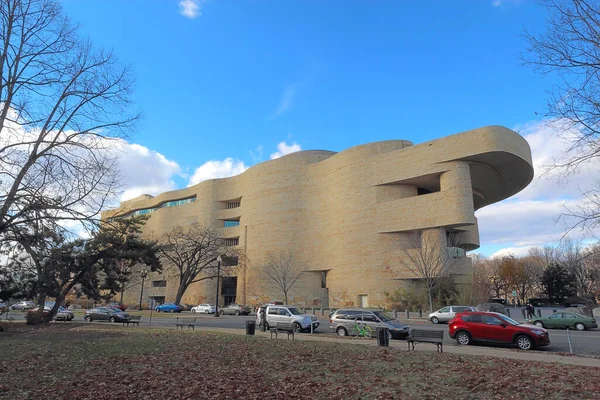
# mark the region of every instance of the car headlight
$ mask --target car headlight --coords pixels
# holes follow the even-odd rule
[[[539,330],[534,330],[533,332],[537,335],[542,335],[546,332]]]

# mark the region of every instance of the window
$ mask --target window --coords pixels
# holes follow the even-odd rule
[[[227,209],[231,209],[240,207],[240,202],[239,200],[237,201],[231,201],[226,203],[226,207]]]
[[[240,225],[240,221],[238,220],[224,220],[224,226],[225,228],[238,226]]]
[[[360,311],[347,311],[343,312],[343,317],[342,319],[352,320],[356,319],[358,320],[362,320],[362,312]]]
[[[196,196],[195,196],[184,199],[170,201],[163,203],[156,207],[137,210],[133,212],[123,215],[123,217],[132,216],[144,215],[149,214],[155,211],[160,208],[171,207],[177,206],[193,202],[196,200]]]
[[[499,319],[492,316],[487,315],[483,315],[482,318],[483,322],[488,325],[491,325],[498,326],[502,325],[502,321],[499,320]]]
[[[450,312],[450,307],[445,307],[441,309],[437,312],[443,313],[446,313]]]
[[[378,322],[378,321],[374,314],[373,314],[369,312],[365,312],[367,313],[363,313],[362,317],[363,321],[372,322]]]
[[[327,272],[326,271],[322,271],[321,274],[321,288],[327,288],[326,277]]]
[[[225,267],[231,266],[235,266],[239,264],[239,257],[237,256],[223,256],[222,259],[222,266]]]
[[[271,315],[278,315],[279,313],[279,308],[270,307],[268,310],[268,314]]]
[[[467,317],[469,317],[468,322],[475,323],[482,323],[482,315],[478,314],[476,315],[471,315]]]
[[[231,247],[232,246],[237,246],[239,243],[239,238],[228,238],[224,240],[225,244],[225,246]]]
[[[574,314],[570,313],[563,313],[562,316],[562,318],[566,318],[573,319],[578,317]]]
[[[152,286],[155,287],[166,287],[167,283],[167,281],[165,280],[154,280],[156,281],[152,281]]]
[[[290,315],[288,311],[286,309],[282,308],[280,309],[279,310],[279,315],[284,316],[288,316]]]

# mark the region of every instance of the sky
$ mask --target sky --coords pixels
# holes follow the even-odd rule
[[[402,139],[419,143],[487,125],[502,125],[520,132],[531,144],[536,173],[533,184],[514,197],[477,211],[482,247],[476,251],[489,256],[496,254],[525,254],[529,247],[554,243],[562,237],[566,227],[557,219],[566,207],[576,207],[582,202],[580,193],[597,175],[599,165],[587,165],[567,183],[560,184],[551,174],[542,175],[543,167],[562,154],[566,145],[557,139],[555,122],[544,118],[549,90],[557,78],[539,75],[519,61],[527,49],[523,31],[544,32],[545,10],[533,0],[405,1],[303,0],[62,0],[65,11],[97,46],[108,48],[133,68],[136,84],[133,100],[145,117],[128,139],[121,162],[127,184],[120,200],[181,188],[212,178],[235,175],[260,162],[297,151],[320,149],[339,151],[361,144],[390,139]],[[571,232],[573,240],[590,240],[584,232]]]

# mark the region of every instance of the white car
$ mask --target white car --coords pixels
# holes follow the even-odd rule
[[[428,315],[428,318],[432,323],[437,324],[441,322],[448,322],[453,319],[456,314],[462,312],[474,311],[478,311],[476,307],[468,306],[446,306]]]
[[[194,307],[191,309],[192,313],[196,313],[213,314],[217,311],[215,305],[207,304],[198,304],[200,305]]]
[[[35,308],[36,304],[34,302],[30,301],[21,301],[19,302],[14,304],[10,306],[11,311],[19,310],[23,311],[26,310],[30,310],[34,308]]]

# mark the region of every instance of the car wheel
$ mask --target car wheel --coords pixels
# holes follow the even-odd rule
[[[87,315],[86,315],[84,319],[85,319],[86,322],[92,322],[92,320],[91,316]]]
[[[236,316],[239,316],[240,315],[240,311],[238,310],[236,310],[235,313]]]
[[[195,312],[197,311],[193,309],[191,310],[193,314],[197,313]]]
[[[204,313],[207,314],[209,314],[209,310],[207,308]]]
[[[300,332],[302,329],[301,325],[298,323],[294,322],[292,325],[293,330],[297,332]]]
[[[581,323],[576,323],[574,327],[578,330],[581,331],[585,330],[585,325]]]
[[[159,313],[162,311],[158,308],[154,310],[157,312]]]
[[[172,313],[174,312],[174,309],[170,308],[172,309],[168,309],[170,310],[167,312]]]
[[[439,319],[437,317],[433,317],[432,316],[431,321],[433,324],[437,324],[439,323]]]
[[[457,343],[461,345],[467,345],[471,344],[471,339],[470,335],[466,332],[459,332],[456,336]]]
[[[337,335],[341,337],[349,336],[347,330],[343,327],[338,327],[336,331]]]
[[[114,323],[116,320],[114,316],[112,316],[109,318],[109,322],[111,323]]]
[[[14,306],[12,306],[10,307],[11,311],[15,311],[16,310]]]
[[[537,321],[533,324],[539,327],[542,327],[543,329],[544,325],[543,322],[539,321]]]
[[[516,343],[518,348],[522,350],[531,350],[533,347],[533,343],[531,338],[527,336],[523,335],[521,335],[516,338]]]

